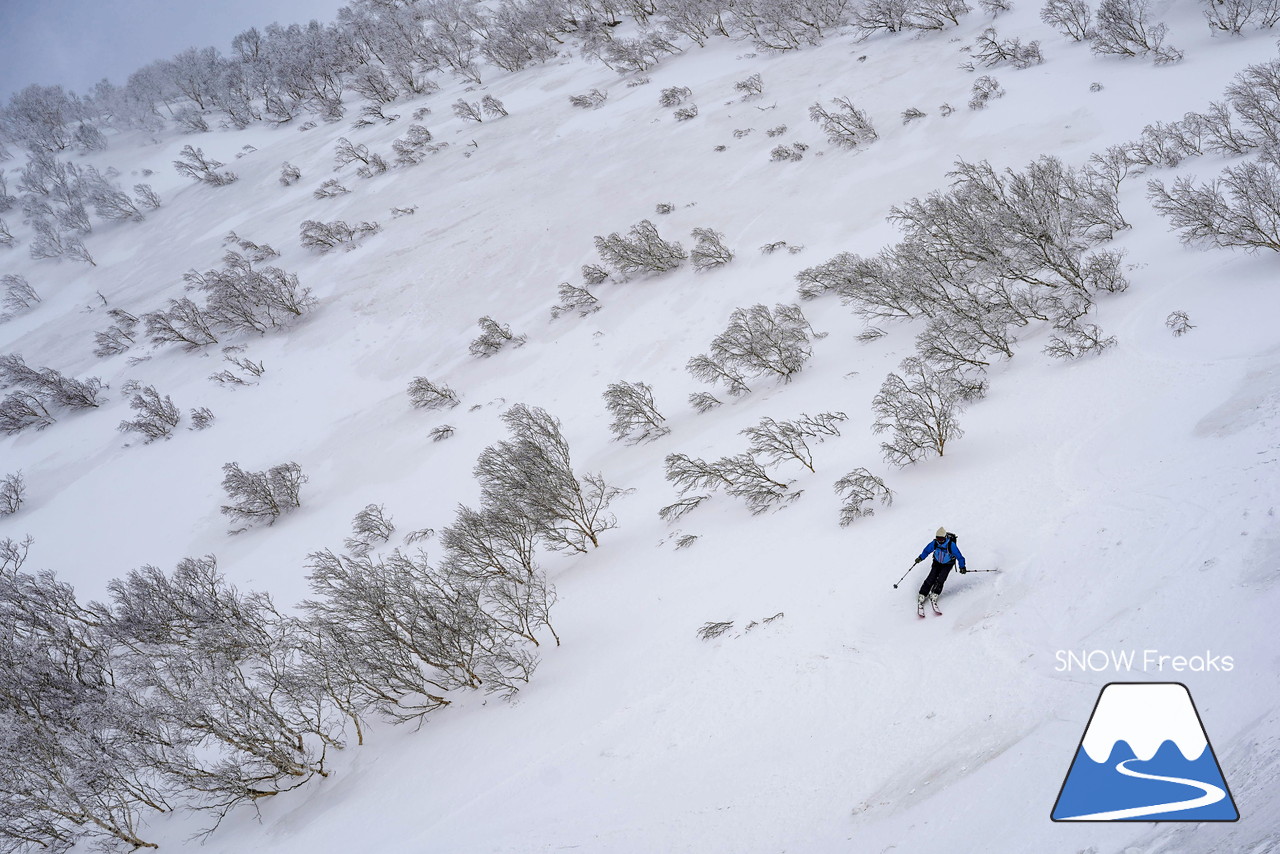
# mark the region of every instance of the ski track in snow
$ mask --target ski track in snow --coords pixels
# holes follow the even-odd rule
[[[1116,770],[1125,776],[1180,784],[1199,788],[1204,794],[1199,797],[1182,801],[1087,814],[1063,819],[1069,821],[1107,821],[1136,818],[1144,816],[1198,808],[1220,802],[1227,795],[1223,789],[1215,785],[1189,779],[1150,774],[1133,770],[1127,767],[1129,762],[1140,761],[1136,757],[1122,761],[1115,766]]]

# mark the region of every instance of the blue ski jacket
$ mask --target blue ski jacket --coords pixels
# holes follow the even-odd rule
[[[933,553],[935,562],[943,564],[949,564],[954,560],[958,562],[959,567],[963,568],[966,566],[965,559],[955,542],[949,539],[945,545],[939,546],[934,539],[929,542],[919,556],[921,560]]]

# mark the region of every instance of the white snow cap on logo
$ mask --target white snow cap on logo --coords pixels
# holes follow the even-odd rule
[[[1123,683],[1107,685],[1103,692],[1081,744],[1094,763],[1107,760],[1115,743],[1122,740],[1128,743],[1139,760],[1146,761],[1154,756],[1164,741],[1172,740],[1186,759],[1194,761],[1200,757],[1207,745],[1207,739],[1186,688],[1178,683]]]

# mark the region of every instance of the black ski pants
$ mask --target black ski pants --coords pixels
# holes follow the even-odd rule
[[[920,595],[938,594],[942,592],[943,586],[949,573],[956,563],[954,560],[947,564],[940,563],[935,560],[929,573],[919,591]]]

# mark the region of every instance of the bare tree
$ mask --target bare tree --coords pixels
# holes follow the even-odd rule
[[[732,261],[734,255],[724,243],[724,235],[714,230],[705,228],[694,228],[692,234],[695,240],[695,245],[690,254],[690,258],[695,268],[699,272],[725,265]]]
[[[24,276],[13,274],[6,274],[0,278],[0,284],[3,288],[3,293],[0,297],[0,305],[9,317],[25,312],[42,301]]]
[[[516,404],[501,415],[512,437],[484,449],[473,470],[489,503],[500,502],[534,522],[548,547],[559,550],[586,551],[586,545],[597,546],[600,532],[616,527],[616,518],[607,512],[608,505],[624,490],[607,485],[600,475],[585,475],[581,479],[573,472],[568,444],[560,430],[560,422],[541,408]]]
[[[1075,41],[1087,41],[1092,39],[1095,34],[1092,25],[1092,11],[1086,0],[1046,0],[1040,14],[1042,20],[1064,35]]]
[[[711,342],[709,354],[695,357],[686,366],[694,377],[708,382],[723,381],[728,385],[730,394],[735,396],[749,391],[744,382],[744,376],[776,376],[786,381],[801,370],[811,356],[812,329],[798,306],[779,304],[772,309],[760,304],[745,308],[739,308],[732,311],[727,328]]]
[[[183,147],[180,155],[181,159],[173,162],[175,169],[182,175],[211,186],[224,186],[237,180],[237,176],[229,171],[218,172],[225,164],[210,158],[206,158],[201,149],[188,145]]]
[[[0,431],[10,436],[30,427],[41,429],[53,424],[56,420],[50,412],[44,400],[38,395],[25,391],[18,391],[7,394],[0,402]]]
[[[477,322],[481,330],[480,336],[473,340],[469,346],[470,354],[477,357],[487,357],[498,352],[509,344],[515,347],[523,345],[528,337],[524,335],[512,335],[509,325],[499,323],[488,316],[483,316]]]
[[[212,329],[212,321],[201,307],[187,297],[169,300],[167,309],[143,314],[141,319],[145,324],[148,337],[153,344],[160,345],[171,343],[180,344],[186,351],[193,351],[219,341]]]
[[[651,386],[642,382],[619,382],[608,385],[604,393],[604,398],[607,409],[613,417],[610,427],[615,439],[628,441],[632,444],[652,440],[671,432],[665,425],[665,417],[655,408]]]
[[[652,222],[646,219],[632,226],[625,238],[616,232],[603,236],[595,236],[594,243],[601,258],[621,274],[626,275],[643,272],[664,272],[678,268],[689,257],[681,244],[662,240]]]
[[[841,508],[840,525],[846,527],[858,519],[874,515],[873,502],[878,501],[886,507],[892,504],[893,494],[879,477],[872,475],[866,468],[858,468],[845,475],[834,484],[834,488],[844,501]]]
[[[136,432],[143,436],[146,443],[162,438],[168,438],[181,421],[181,412],[168,395],[162,398],[153,386],[145,386],[130,399],[130,406],[136,413],[135,419],[122,421],[117,428],[122,432]]]
[[[965,404],[965,396],[951,374],[940,372],[920,357],[912,356],[904,360],[900,367],[902,374],[890,373],[871,403],[876,417],[872,430],[877,433],[891,432],[891,440],[880,445],[887,462],[901,467],[935,455],[943,456],[948,442],[964,436],[957,419]]]
[[[340,247],[349,251],[355,248],[366,238],[380,231],[379,223],[362,222],[352,225],[340,220],[325,223],[308,219],[300,226],[300,238],[302,246],[314,249],[323,254]]]
[[[282,166],[279,181],[282,186],[290,186],[300,181],[302,174],[299,168],[285,161]]]
[[[1182,59],[1182,52],[1163,43],[1168,28],[1164,23],[1149,23],[1150,0],[1101,0],[1096,12],[1096,26],[1090,48],[1097,54],[1127,56],[1151,55],[1157,64],[1176,62]]]
[[[25,496],[25,482],[20,471],[8,474],[0,481],[0,516],[6,516],[15,514],[23,504]]]
[[[745,100],[755,98],[762,96],[764,87],[763,81],[760,74],[755,73],[745,79],[734,84],[734,89],[742,94],[742,99]]]
[[[508,112],[502,102],[491,94],[486,94],[481,101],[481,107],[483,112],[492,118],[509,116]]]
[[[770,417],[764,417],[756,426],[746,428],[739,433],[749,438],[749,453],[764,458],[769,464],[776,465],[788,460],[795,460],[813,473],[814,467],[813,455],[806,440],[813,439],[821,441],[827,436],[839,436],[838,422],[848,420],[844,412],[823,412],[813,417],[803,413],[800,418],[793,421],[778,421]]]
[[[410,383],[408,392],[412,404],[415,408],[428,409],[439,409],[456,407],[460,402],[455,392],[447,384],[441,383],[437,384],[423,377],[417,377]]]
[[[377,541],[388,542],[396,528],[385,512],[385,506],[381,505],[369,504],[355,515],[352,525],[352,536],[344,540],[344,546],[352,555],[366,555],[371,551]]]
[[[724,457],[711,463],[681,454],[669,454],[666,459],[666,479],[674,484],[683,496],[696,489],[722,490],[730,495],[744,500],[753,515],[778,507],[784,502],[795,500],[801,493],[790,491],[788,484],[776,480],[769,476],[763,465],[749,453]],[[702,502],[698,500],[690,506],[680,502],[663,509],[661,515],[670,521]]]
[[[327,179],[318,186],[313,192],[313,196],[318,199],[334,198],[349,193],[349,189],[342,185],[338,179]]]
[[[593,89],[584,94],[569,96],[570,103],[574,106],[585,109],[594,109],[598,108],[604,104],[608,96],[606,92],[597,89]]]
[[[478,123],[483,123],[482,108],[479,102],[468,102],[464,99],[460,99],[452,105],[452,110],[455,116],[465,121],[470,121]]]
[[[974,81],[971,91],[971,95],[968,105],[971,110],[977,110],[985,108],[990,101],[1004,96],[1005,91],[994,77],[984,75]]]
[[[297,463],[291,462],[275,466],[263,472],[246,472],[237,463],[233,462],[223,465],[224,478],[222,482],[223,489],[232,503],[221,506],[221,512],[237,522],[251,522],[266,519],[270,525],[283,513],[300,506],[300,488],[308,480]]]
[[[396,163],[402,166],[411,166],[420,164],[427,154],[438,150],[430,144],[433,138],[431,132],[424,126],[415,124],[410,125],[404,137],[393,141],[392,147],[396,154]]]
[[[1241,248],[1250,252],[1266,249],[1280,252],[1280,166],[1268,160],[1261,159],[1226,168],[1215,181],[1197,186],[1189,176],[1179,176],[1169,188],[1156,179],[1147,183],[1148,195],[1155,209],[1167,218],[1184,243],[1202,243],[1225,248]]]
[[[37,369],[28,367],[20,354],[7,354],[0,357],[0,385],[12,386],[40,398],[44,403],[74,409],[95,408],[101,404],[100,395],[105,386],[97,376],[82,381],[65,375],[53,368],[45,367]]]
[[[1179,337],[1196,327],[1190,323],[1189,315],[1184,311],[1178,310],[1169,314],[1165,321],[1166,327],[1170,329],[1172,333],[1175,337]]]
[[[556,319],[563,315],[576,311],[580,317],[585,317],[601,309],[602,305],[596,297],[589,292],[586,287],[579,287],[564,281],[558,287],[559,303],[551,308],[552,319]]]
[[[878,140],[878,135],[866,113],[855,107],[847,97],[832,99],[832,105],[837,109],[830,111],[816,103],[809,107],[809,116],[812,121],[819,124],[831,145],[851,150]]]

